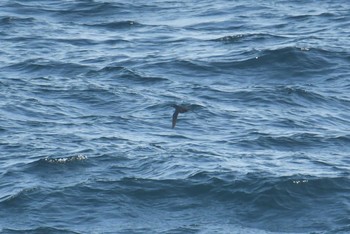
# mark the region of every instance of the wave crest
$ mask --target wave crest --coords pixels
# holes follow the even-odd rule
[[[81,155],[67,157],[59,158],[48,158],[42,159],[43,162],[53,164],[63,164],[73,162],[80,161],[84,161],[88,159],[88,157],[84,155],[80,154]]]

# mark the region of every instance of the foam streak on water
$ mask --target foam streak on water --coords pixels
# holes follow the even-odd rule
[[[350,71],[350,4],[346,1],[223,1],[110,1],[0,0],[0,232],[5,233],[273,233],[350,233]],[[174,104],[183,105],[190,110],[179,115],[175,129],[170,128]]]

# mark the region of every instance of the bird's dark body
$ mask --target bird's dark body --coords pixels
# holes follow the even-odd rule
[[[183,106],[175,105],[173,105],[171,106],[175,108],[175,111],[172,118],[172,128],[174,128],[176,124],[179,112],[180,113],[184,113],[188,111],[189,109]]]

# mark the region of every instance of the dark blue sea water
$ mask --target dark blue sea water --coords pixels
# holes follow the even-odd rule
[[[349,0],[289,1],[161,0],[142,1],[86,0],[0,0],[0,233],[7,233],[296,233],[350,233],[350,4]],[[188,112],[179,114],[176,128],[171,128],[174,103],[189,108]]]

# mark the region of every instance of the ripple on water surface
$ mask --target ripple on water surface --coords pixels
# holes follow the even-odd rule
[[[223,1],[153,1],[144,3],[105,1],[6,1],[0,3],[0,149],[0,221],[1,233],[109,233],[281,233],[349,232],[349,155],[350,98],[348,21],[349,4],[345,1],[331,2],[299,2]],[[176,127],[172,129],[173,104],[186,106],[190,111],[179,114]]]

